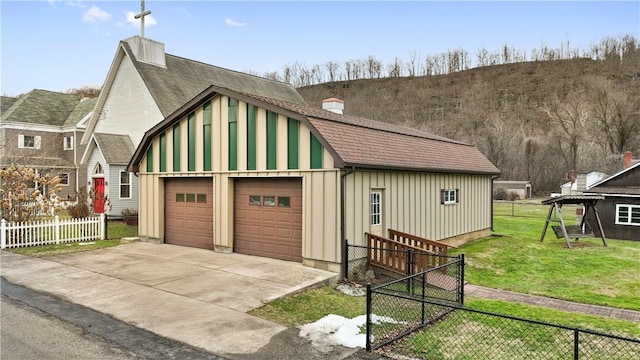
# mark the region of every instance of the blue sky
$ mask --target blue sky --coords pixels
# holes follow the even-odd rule
[[[618,37],[628,34],[640,39],[640,1],[498,1],[494,2],[474,1],[467,2],[455,1],[320,1],[170,1],[148,0],[145,8],[153,12],[146,20],[145,36],[164,43],[167,53],[239,71],[250,71],[260,74],[270,71],[280,71],[284,65],[302,63],[308,66],[334,61],[339,63],[372,55],[388,65],[396,57],[407,61],[413,52],[422,57],[462,48],[472,55],[481,47],[494,52],[505,44],[527,52],[544,44],[555,49],[568,41],[572,47],[586,48],[606,37]],[[58,91],[103,83],[120,40],[140,33],[140,27],[131,16],[140,11],[140,1],[10,1],[0,0],[1,60],[0,94],[14,96],[35,88]]]

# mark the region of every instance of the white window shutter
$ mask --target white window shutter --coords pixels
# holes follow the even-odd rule
[[[18,148],[24,148],[24,135],[20,134],[19,136],[18,134]]]
[[[34,148],[36,149],[40,149],[41,147],[41,136],[34,136]]]

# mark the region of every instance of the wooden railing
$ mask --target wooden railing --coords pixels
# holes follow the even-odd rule
[[[388,239],[374,234],[365,233],[368,248],[367,261],[367,267],[373,266],[396,273],[406,275],[414,274],[432,268],[445,264],[448,260],[446,256],[449,246],[390,229]]]
[[[391,229],[388,229],[388,238],[395,241],[412,247],[413,248],[428,252],[441,254],[443,255],[447,255],[449,246],[445,244],[423,238],[410,234]]]

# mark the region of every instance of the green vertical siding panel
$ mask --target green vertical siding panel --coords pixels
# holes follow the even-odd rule
[[[287,132],[288,136],[287,142],[288,160],[288,169],[298,169],[298,159],[299,137],[299,122],[294,119],[288,118],[288,128]]]
[[[166,135],[167,134],[163,133],[159,135],[159,171],[162,172],[166,172]]]
[[[211,108],[211,102],[209,101],[203,105],[203,171],[211,171],[211,161],[212,163],[211,154],[212,145],[211,142],[211,123],[212,119]]]
[[[195,157],[196,147],[196,127],[195,129],[196,124],[195,113],[188,114],[188,121],[187,119],[188,125],[188,171],[195,171],[196,165]]]
[[[147,172],[152,172],[154,171],[153,162],[153,145],[151,144],[148,149],[147,151],[146,158],[146,168]]]
[[[228,130],[229,134],[228,145],[229,148],[228,153],[228,170],[237,170],[237,128],[238,106],[238,100],[229,98],[228,107]]]
[[[247,104],[247,170],[256,170],[256,161],[257,163],[256,154],[256,128],[257,108],[251,104]]]
[[[277,165],[277,146],[276,142],[277,124],[277,115],[273,112],[267,110],[267,120],[266,133],[267,139],[266,143],[267,149],[267,169],[276,169]]]
[[[180,154],[181,156],[181,143],[180,139],[181,139],[180,123],[178,123],[173,126],[173,172],[177,172],[181,171]]]
[[[323,160],[323,147],[319,140],[311,133],[310,150],[310,165],[312,169],[322,169]]]

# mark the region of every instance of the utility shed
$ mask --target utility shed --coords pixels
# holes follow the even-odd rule
[[[542,205],[549,205],[550,207],[543,231],[540,239],[541,243],[544,239],[549,223],[555,220],[551,218],[555,212],[556,220],[560,225],[551,226],[557,238],[564,237],[567,249],[571,247],[569,240],[571,238],[593,237],[595,236],[590,226],[585,221],[587,214],[591,211],[597,221],[597,225],[601,235],[604,246],[606,246],[606,240],[600,219],[597,210],[595,206],[598,200],[603,200],[604,196],[594,195],[564,195],[566,196],[555,197],[542,201]],[[563,205],[583,205],[585,214],[582,218],[580,225],[571,225],[567,226],[562,216],[561,209]]]

